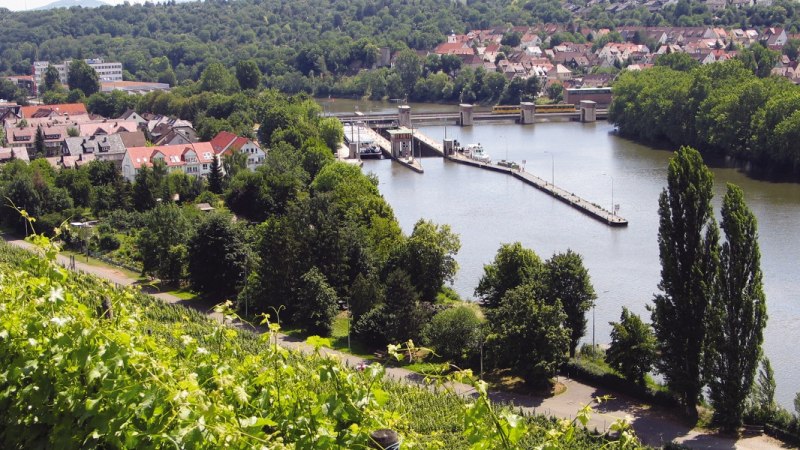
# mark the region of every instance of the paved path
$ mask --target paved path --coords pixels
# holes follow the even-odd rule
[[[734,450],[765,450],[793,448],[762,434],[737,440],[714,434],[691,430],[674,417],[663,411],[643,405],[607,390],[596,388],[561,376],[558,380],[566,386],[566,392],[553,397],[543,398],[505,392],[490,392],[492,400],[510,403],[520,407],[526,412],[543,414],[563,418],[573,418],[576,412],[595,397],[609,394],[616,398],[597,407],[589,423],[589,429],[604,430],[617,419],[628,417],[640,439],[646,444],[659,447],[663,444],[674,440],[695,449]],[[80,261],[80,257],[76,257],[76,269],[124,286],[133,285],[136,280],[129,278],[122,272],[112,268],[92,266]],[[387,367],[387,374],[390,378],[404,382],[422,384],[422,377],[418,374],[402,368]],[[314,352],[313,347],[298,339],[280,334],[278,338],[278,344],[287,348],[307,353]],[[350,367],[371,363],[359,357],[326,348],[325,353],[336,355]],[[448,386],[457,394],[466,396],[474,394],[473,387],[460,383],[452,383]],[[165,302],[187,306],[188,302],[168,293],[151,294]],[[31,249],[32,245],[22,240],[5,237],[9,243],[21,247]],[[66,266],[69,262],[69,257],[58,255],[58,262]],[[221,315],[206,311],[207,315],[221,321]],[[245,324],[236,324],[241,328],[251,327]]]

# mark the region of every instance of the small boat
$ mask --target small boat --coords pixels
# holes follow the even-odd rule
[[[479,144],[468,144],[464,149],[464,155],[469,158],[487,164],[491,162],[491,158],[489,154],[484,151],[483,147]]]
[[[382,151],[380,147],[374,144],[370,145],[362,145],[360,152],[360,157],[379,157],[382,155]]]

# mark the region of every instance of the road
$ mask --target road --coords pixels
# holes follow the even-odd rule
[[[765,435],[750,436],[737,439],[690,428],[665,411],[647,406],[610,391],[594,387],[562,377],[558,380],[566,386],[566,392],[547,398],[497,391],[489,393],[493,401],[509,403],[520,407],[527,413],[535,413],[571,419],[580,408],[599,396],[610,395],[615,398],[596,407],[587,428],[602,431],[617,419],[628,418],[638,436],[645,444],[658,447],[673,440],[694,449],[725,450],[765,450],[793,448]],[[75,269],[110,281],[123,286],[132,286],[136,281],[117,269],[93,266],[82,262],[76,257]],[[387,376],[399,381],[423,385],[422,377],[418,374],[399,367],[387,367]],[[313,347],[300,340],[281,334],[277,339],[280,346],[306,353],[314,352]],[[335,355],[350,367],[371,363],[359,357],[326,348],[328,354]],[[448,387],[461,396],[474,395],[474,389],[469,384],[451,383]],[[168,303],[189,306],[187,301],[166,293],[153,293],[154,296]],[[33,245],[24,241],[3,236],[9,243],[22,248],[31,249]],[[60,254],[57,261],[65,266],[69,265],[69,258]],[[207,313],[212,319],[221,320],[221,315],[214,313]],[[249,325],[236,324],[241,328]]]

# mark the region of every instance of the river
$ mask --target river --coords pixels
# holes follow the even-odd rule
[[[386,160],[364,160],[364,171],[378,174],[380,191],[393,208],[404,231],[409,233],[420,217],[451,226],[460,237],[462,246],[457,258],[460,268],[452,286],[464,299],[472,299],[484,265],[491,262],[500,244],[518,241],[546,260],[554,253],[572,249],[582,255],[598,296],[593,320],[590,316],[585,342],[591,342],[593,331],[597,343],[609,343],[610,321],[619,321],[622,305],[649,320],[646,305],[651,304],[660,276],[657,240],[658,218],[658,195],[664,187],[670,151],[658,150],[615,136],[613,126],[605,122],[589,124],[554,122],[529,125],[505,124],[478,125],[465,128],[450,126],[424,126],[419,129],[433,139],[456,138],[463,144],[481,143],[494,160],[526,161],[526,170],[607,208],[619,204],[619,214],[630,222],[627,228],[610,227],[511,177],[433,158],[422,159],[425,174],[419,174]],[[765,333],[764,351],[774,365],[778,402],[791,411],[795,394],[800,388],[800,353],[793,348],[800,340],[800,234],[794,221],[800,218],[800,184],[767,182],[750,179],[733,168],[711,167],[715,177],[714,208],[718,218],[726,183],[734,183],[743,188],[747,203],[757,217],[769,321]],[[364,113],[396,111],[396,105],[381,103],[359,103]],[[413,111],[454,110],[453,105],[411,105]],[[328,109],[343,112],[353,111],[355,102],[337,100]]]

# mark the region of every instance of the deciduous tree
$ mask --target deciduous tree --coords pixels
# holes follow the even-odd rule
[[[99,91],[100,87],[99,77],[96,71],[83,60],[81,59],[76,59],[71,62],[68,71],[68,82],[70,89],[79,89],[87,97]]]
[[[503,244],[498,251],[492,263],[484,266],[484,273],[475,291],[475,295],[479,297],[483,306],[490,308],[495,308],[499,306],[507,291],[540,278],[544,271],[544,265],[534,251],[523,247],[521,243],[516,242],[512,244]]]
[[[741,425],[745,402],[750,392],[761,355],[761,349],[767,318],[765,296],[763,290],[756,218],[745,204],[742,190],[736,186],[729,184],[723,201],[721,227],[726,237],[720,253],[719,280],[717,292],[709,307],[708,319],[709,324],[705,373],[708,380],[710,400],[715,410],[715,420],[730,432]]]
[[[622,374],[626,379],[643,385],[646,377],[657,358],[655,337],[650,326],[642,321],[639,316],[632,313],[624,306],[619,322],[609,322],[612,327],[610,346],[606,353],[606,360],[610,366]]]
[[[702,354],[707,331],[706,314],[717,275],[718,253],[718,231],[711,206],[713,175],[703,162],[699,152],[689,147],[681,147],[669,162],[667,185],[659,197],[659,255],[662,267],[659,288],[662,292],[655,295],[652,311],[652,321],[661,356],[658,367],[670,388],[679,398],[691,419],[697,417],[696,405],[703,386],[701,374]]]
[[[249,253],[243,234],[243,230],[236,228],[228,214],[214,212],[204,218],[188,243],[188,278],[193,288],[201,292],[205,292],[225,298],[233,297],[244,281],[248,269]]]
[[[584,267],[582,257],[570,249],[566,252],[553,255],[550,259],[545,262],[546,284],[546,300],[552,304],[559,300],[567,317],[564,326],[570,331],[570,356],[574,357],[579,340],[585,335],[587,323],[586,313],[591,308],[596,297],[587,269]]]

